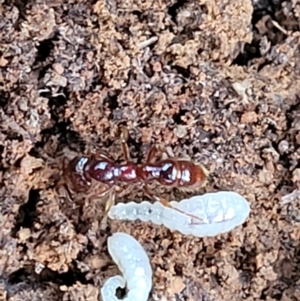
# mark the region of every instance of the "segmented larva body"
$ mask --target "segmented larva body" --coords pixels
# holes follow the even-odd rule
[[[112,258],[122,273],[123,277],[119,275],[109,278],[101,289],[102,301],[117,301],[121,300],[116,297],[116,289],[119,287],[124,288],[126,285],[128,292],[123,301],[147,301],[148,299],[149,293],[152,287],[152,269],[146,252],[136,239],[125,233],[119,233],[114,234],[108,238],[108,250]]]
[[[160,202],[151,203],[147,201],[139,203],[132,202],[128,203],[119,203],[111,208],[108,215],[111,219],[126,220],[132,220],[151,221],[155,224],[159,225],[163,225],[171,230],[175,230],[187,235],[193,235],[197,237],[202,237],[213,236],[230,231],[237,226],[242,224],[250,214],[250,206],[246,199],[237,193],[228,191],[221,191],[214,193],[209,193],[192,197],[178,202],[174,201],[170,202],[172,206],[200,218],[203,221],[200,221],[171,208],[163,206]]]

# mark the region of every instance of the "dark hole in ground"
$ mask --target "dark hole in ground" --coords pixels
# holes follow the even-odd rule
[[[76,224],[74,224],[74,228],[77,234],[78,233],[79,233],[83,235],[86,235],[90,228],[91,228],[92,224],[90,221],[81,220],[80,218],[80,222]],[[82,211],[80,215],[80,216],[82,215]],[[84,204],[80,205],[83,206],[84,206]]]
[[[7,140],[11,140],[11,141],[15,140],[19,142],[23,142],[24,141],[24,137],[18,132],[12,130],[7,132],[6,131],[2,131],[2,133],[6,135]]]
[[[272,9],[262,8],[257,8],[259,9],[255,9],[252,15],[251,23],[253,26],[259,22],[264,16],[268,15],[273,19],[275,18],[274,11],[276,10]]]
[[[252,16],[251,24],[252,24],[254,33],[252,42],[246,44],[243,51],[239,53],[237,57],[233,60],[232,65],[246,66],[250,64],[253,59],[261,57],[260,48],[261,36],[256,27],[259,21],[266,16],[270,16],[270,22],[266,21],[265,27],[266,26],[270,32],[266,32],[263,36],[267,36],[268,40],[272,46],[282,42],[286,37],[280,30],[271,23],[271,19],[276,22],[280,25],[283,20],[280,16],[280,11],[282,10],[281,1],[261,1],[256,3]],[[259,66],[259,70],[270,63],[267,61]]]
[[[82,273],[77,267],[76,263],[73,262],[70,267],[68,272],[64,273],[59,273],[55,271],[53,271],[47,268],[44,269],[39,276],[40,276],[42,281],[46,281],[48,282],[50,281],[54,283],[68,285],[66,286],[71,286],[75,284],[77,281],[83,284],[93,283],[92,279],[88,281],[85,277],[86,273]]]
[[[275,287],[265,287],[267,288],[263,289],[259,300],[269,300],[269,298],[271,298],[277,300],[283,300],[282,297],[283,294],[282,293],[280,288],[276,289]]]
[[[52,56],[51,58],[51,53],[54,48],[54,41],[58,41],[59,40],[58,35],[56,32],[51,38],[41,41],[39,45],[37,47],[37,52],[35,60],[32,67],[32,70],[38,70],[38,80],[41,81],[45,75],[48,70],[52,68],[52,61],[54,60]],[[40,82],[40,89],[44,88],[44,82]],[[50,63],[49,59],[49,56],[51,61]]]
[[[266,60],[266,61],[259,65],[257,69],[257,72],[259,72],[265,67],[269,65],[270,65],[270,61]]]
[[[217,250],[222,250],[223,242],[219,240],[214,243],[214,248]]]
[[[5,111],[5,107],[8,105],[9,101],[9,92],[5,91],[0,91],[0,108],[3,108]],[[4,85],[0,83],[1,90],[3,89],[1,88],[5,88],[2,86]]]
[[[19,17],[18,19],[15,23],[15,27],[18,31],[20,29],[20,25],[22,21],[26,20],[26,9],[29,7],[27,6],[34,3],[34,1],[30,0],[6,0],[5,2],[4,0],[4,5],[10,6],[11,7],[16,6],[19,11]]]
[[[152,68],[153,67],[148,64],[146,64],[143,68],[143,72],[148,78],[152,78],[150,77],[154,76],[154,72]]]
[[[39,87],[41,89],[45,87],[43,86],[45,86],[43,81],[42,80],[47,72],[48,70],[52,68],[52,64],[46,64],[46,65],[42,67],[39,65],[34,65],[33,69],[35,69],[35,68],[39,69],[38,75]]]
[[[171,17],[172,21],[177,24],[176,20],[177,12],[180,8],[184,6],[187,2],[186,0],[180,0],[176,2],[170,7],[169,6],[168,13]]]
[[[253,273],[255,273],[257,271],[256,260],[257,253],[256,249],[248,250],[245,249],[247,248],[242,247],[235,252],[235,256],[236,260],[235,261],[235,265],[236,269],[244,271],[250,271]]]
[[[278,184],[277,185],[274,191],[274,195],[275,194],[279,192],[285,187],[293,187],[293,183],[291,179],[293,177],[289,176],[291,177],[286,177],[282,178]]]
[[[38,190],[31,189],[29,193],[28,199],[27,203],[26,203],[21,206],[20,205],[19,211],[16,217],[16,221],[14,229],[12,231],[12,237],[15,237],[17,232],[22,228],[31,228],[36,220],[37,218],[36,206],[40,196]]]
[[[54,48],[53,38],[49,39],[47,39],[41,42],[40,43],[37,47],[37,51],[38,50],[35,63],[32,65],[35,65],[37,61],[42,62],[43,62],[50,56],[51,52]]]
[[[91,91],[99,91],[99,90],[104,88],[105,85],[104,84],[101,80],[102,76],[101,74],[96,74],[98,75],[94,77],[91,84]]]
[[[279,161],[282,165],[284,167],[289,171],[291,166],[290,157],[286,154],[288,153],[283,153],[281,154],[279,150],[278,142],[272,141],[271,143],[273,148],[274,148],[279,155]],[[285,175],[290,174],[290,172],[286,172],[285,170]]]
[[[180,66],[176,65],[174,65],[173,67],[172,65],[172,69],[176,71],[177,73],[181,75],[186,79],[190,78],[190,76],[191,74],[189,70]]]
[[[174,270],[177,276],[178,276],[182,277],[183,275],[183,269],[181,264],[179,264],[175,263]]]
[[[25,268],[22,268],[10,274],[8,278],[8,283],[12,285],[15,284],[17,284],[21,282],[26,281],[26,280],[29,275]]]
[[[119,95],[121,91],[111,91],[104,100],[103,103],[103,105],[107,104],[108,108],[112,111],[118,108],[118,95]]]
[[[56,121],[60,121],[63,120],[64,113],[65,109],[64,107],[66,104],[69,97],[69,93],[68,93],[67,89],[63,89],[58,96],[50,96],[48,104],[50,109],[51,117],[52,119]]]
[[[70,129],[71,121],[64,118],[65,111],[65,107],[69,98],[69,91],[66,89],[62,89],[59,95],[55,96],[52,96],[47,93],[44,93],[43,97],[49,97],[49,102],[48,102],[50,110],[51,118],[55,123],[52,127],[42,130],[41,133],[42,138],[41,141],[37,142],[30,152],[32,156],[39,157],[39,152],[45,144],[50,139],[54,136],[58,136],[59,142],[57,152],[59,152],[66,146],[76,151],[83,152],[85,147],[85,143],[84,142],[78,133]]]
[[[28,278],[35,283],[51,282],[60,285],[72,286],[77,282],[84,284],[90,284],[88,283],[94,284],[92,279],[88,281],[85,277],[86,273],[83,273],[77,268],[76,263],[71,263],[70,267],[68,272],[62,273],[50,270],[49,268],[44,268],[38,276],[34,271],[33,267],[22,268],[9,275],[8,283],[12,285],[17,284],[23,282],[28,282]]]
[[[244,48],[244,51],[238,54],[238,56],[233,60],[232,65],[245,66],[247,66],[253,59],[261,57],[261,54],[259,48],[259,43],[254,41],[253,40],[250,44],[248,43],[247,42]]]
[[[44,152],[43,149],[44,145],[54,136],[58,136],[58,147],[54,155],[54,157],[56,153],[60,153],[65,146],[68,146],[69,149],[80,153],[84,152],[85,146],[85,142],[78,133],[74,131],[69,129],[70,122],[58,122],[52,127],[41,131],[41,141],[35,143],[34,147],[30,150],[29,155],[33,156],[37,158],[41,158],[41,153]]]
[[[173,117],[174,123],[177,125],[181,125],[186,123],[182,120],[182,117],[184,117],[186,113],[190,112],[187,110],[179,110],[178,114],[175,114]]]
[[[3,145],[0,144],[0,158],[3,159],[2,154],[4,150],[5,149]],[[1,160],[0,159],[0,161],[1,161]]]
[[[141,11],[137,10],[133,10],[132,13],[134,15],[138,17],[139,19],[139,21],[141,21],[140,18],[143,14]]]
[[[141,150],[142,150],[143,145],[142,141],[137,141],[130,136],[129,136],[126,142],[126,143],[128,146],[129,156],[138,164],[144,162],[145,162],[146,159],[144,157]],[[121,160],[124,160],[124,154],[122,154]],[[120,144],[120,139],[119,142]],[[133,150],[132,148],[133,145]]]

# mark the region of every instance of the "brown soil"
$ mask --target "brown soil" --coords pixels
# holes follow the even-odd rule
[[[292,0],[287,2],[238,0],[164,1],[48,1],[0,0],[0,115],[0,177],[1,181],[0,254],[0,300],[98,300],[100,287],[109,276],[119,273],[107,252],[106,239],[112,232],[123,231],[133,235],[145,248],[150,258],[154,273],[151,300],[231,300],[300,300],[300,212],[297,199],[284,207],[279,203],[282,197],[300,187],[300,98],[297,94],[300,89],[300,10],[299,2]],[[99,228],[105,200],[87,201],[84,195],[77,196],[85,205],[76,206],[66,201],[62,190],[55,186],[59,178],[64,157],[82,153],[96,148],[108,152],[117,160],[122,160],[119,138],[123,126],[129,130],[130,138],[128,142],[132,158],[137,162],[143,161],[151,144],[162,143],[171,149],[176,156],[187,157],[204,165],[210,172],[208,184],[202,191],[233,190],[243,195],[251,204],[252,212],[246,223],[228,234],[208,239],[188,237],[148,223],[108,221],[106,230]],[[157,194],[178,200],[188,195],[155,187]],[[117,201],[140,200],[143,194],[137,187],[127,196],[118,196]]]

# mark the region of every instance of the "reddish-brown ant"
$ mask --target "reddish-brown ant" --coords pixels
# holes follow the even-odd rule
[[[128,147],[125,141],[125,137],[127,137],[127,132],[123,132],[121,143],[123,152],[125,159],[125,163],[121,164],[117,163],[106,155],[100,153],[76,157],[68,163],[64,170],[64,176],[69,188],[75,192],[86,192],[92,187],[93,180],[108,185],[107,189],[99,194],[92,195],[98,197],[109,196],[105,210],[106,214],[114,204],[115,200],[116,187],[123,185],[138,184],[142,186],[146,196],[160,202],[164,205],[167,206],[198,219],[198,218],[171,206],[167,200],[158,197],[149,191],[147,184],[151,181],[155,181],[163,186],[181,189],[182,190],[192,191],[201,187],[205,184],[208,173],[205,168],[188,160],[176,159],[163,147],[154,145],[149,152],[145,163],[139,165],[134,163],[130,158]],[[162,158],[163,153],[167,154],[167,159]],[[159,154],[160,158],[155,159]]]

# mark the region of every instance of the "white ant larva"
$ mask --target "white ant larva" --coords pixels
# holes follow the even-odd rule
[[[146,252],[136,239],[125,233],[118,232],[108,238],[108,250],[112,258],[122,273],[123,277],[119,275],[109,278],[101,289],[102,301],[117,301],[121,300],[116,297],[116,289],[119,287],[123,288],[126,286],[128,292],[123,301],[147,301],[148,299],[149,293],[152,287],[152,269]]]
[[[242,224],[250,214],[250,206],[246,199],[237,193],[228,191],[220,191],[222,192],[209,193],[192,197],[178,202],[174,201],[170,202],[172,206],[179,209],[184,212],[191,214],[200,218],[202,222],[197,221],[191,217],[171,208],[163,206],[160,202],[151,203],[147,201],[139,203],[132,202],[126,203],[120,203],[112,207],[108,214],[109,218],[121,220],[132,220],[151,221],[155,224],[159,225],[163,225],[171,230],[176,230],[186,235],[193,235],[197,237],[202,237],[213,236],[230,231],[237,226]]]

